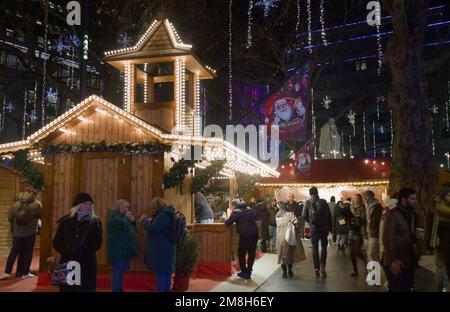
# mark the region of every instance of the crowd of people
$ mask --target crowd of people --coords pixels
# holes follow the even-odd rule
[[[239,237],[238,258],[240,267],[239,278],[251,279],[258,241],[262,252],[276,253],[278,262],[281,266],[283,278],[294,277],[294,265],[306,259],[304,244],[305,239],[309,239],[312,249],[313,268],[317,278],[327,278],[327,249],[334,244],[340,253],[348,250],[353,269],[350,276],[359,277],[358,258],[366,268],[368,261],[380,262],[384,270],[390,291],[411,291],[414,287],[414,280],[419,254],[418,246],[424,239],[424,230],[416,215],[417,195],[413,189],[403,188],[392,198],[387,199],[381,204],[371,190],[337,202],[333,196],[328,202],[320,197],[317,187],[310,187],[309,192],[310,198],[304,202],[295,200],[294,194],[290,194],[285,202],[270,198],[259,201],[252,197],[247,203],[241,199],[231,200],[229,204],[221,194],[209,201],[200,191],[194,194],[195,219],[197,223],[208,224],[221,221],[227,226],[235,224]],[[139,247],[136,227],[141,226],[148,234],[145,249],[145,265],[156,274],[157,291],[169,291],[171,287],[171,274],[175,271],[176,243],[168,236],[177,210],[161,198],[155,197],[150,204],[152,216],[142,215],[137,221],[130,209],[131,205],[127,200],[122,199],[108,212],[106,228],[106,253],[108,262],[112,265],[111,287],[114,292],[123,292],[123,274],[128,270],[131,259],[138,256]],[[53,247],[60,255],[59,263],[74,261],[80,262],[82,285],[60,285],[60,291],[96,291],[97,265],[96,253],[103,244],[101,219],[94,213],[94,202],[90,194],[80,193],[75,196],[70,212],[58,220],[56,233],[53,239]],[[13,245],[6,264],[5,272],[0,279],[6,279],[11,276],[14,263],[18,256],[17,274],[25,278],[33,276],[29,271],[42,207],[33,193],[24,193],[9,211],[9,219],[12,225]],[[439,192],[431,236],[431,245],[436,248],[439,266],[442,270],[442,290],[447,291],[450,260],[450,188],[445,187]]]
[[[293,264],[305,260],[305,253],[302,241],[306,236],[311,241],[313,265],[316,277],[326,278],[327,250],[333,244],[337,246],[338,251],[344,252],[348,249],[353,270],[349,276],[359,277],[358,260],[359,258],[366,269],[368,262],[373,261],[380,263],[386,276],[388,289],[393,292],[408,292],[415,289],[414,279],[419,259],[419,246],[424,240],[424,229],[416,212],[417,204],[417,195],[414,189],[403,188],[392,198],[388,198],[382,203],[376,199],[374,192],[369,190],[337,202],[332,196],[329,203],[320,198],[317,188],[313,187],[309,190],[310,199],[297,202],[293,194],[289,194],[286,202],[268,199],[261,201],[251,198],[249,203],[232,201],[232,213],[226,224],[237,223],[242,245],[239,245],[239,255],[241,272],[237,275],[243,278],[250,278],[258,239],[255,235],[257,231],[256,221],[260,221],[260,243],[262,252],[277,252],[278,262],[282,266],[283,278],[294,276]],[[442,291],[447,291],[448,281],[450,246],[450,188],[443,188],[438,197],[432,236],[433,244],[437,251],[438,263],[442,270]],[[251,229],[252,236],[251,243],[247,236]],[[248,263],[244,262],[248,254]],[[310,225],[307,229],[304,224]]]

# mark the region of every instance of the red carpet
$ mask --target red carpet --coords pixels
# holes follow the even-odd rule
[[[240,269],[237,262],[232,263],[203,263],[199,264],[197,271],[191,276],[189,288],[188,292],[207,292],[226,280],[230,276]],[[0,292],[55,292],[59,289],[50,285],[48,273],[40,273],[38,277],[24,279],[12,278],[5,281],[0,281]],[[138,273],[130,272],[125,274],[124,279],[124,290],[132,292],[146,292],[155,290],[155,278],[153,274],[149,273]],[[110,274],[98,275],[97,282],[97,288],[99,292],[107,292],[111,291],[110,284]],[[31,268],[33,272],[38,272],[39,258],[38,253],[35,253]],[[0,258],[0,270],[3,270],[7,258]],[[263,254],[258,251],[256,255],[256,259],[260,258]]]

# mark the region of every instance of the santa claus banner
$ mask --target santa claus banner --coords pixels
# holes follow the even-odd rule
[[[295,174],[298,175],[308,176],[310,175],[311,163],[311,155],[314,148],[314,144],[310,141],[309,141],[303,145],[302,148],[297,151],[295,155]]]
[[[280,140],[306,141],[308,132],[308,127],[307,127],[309,111],[309,92],[310,75],[309,66],[305,65],[302,69],[299,70],[284,83],[279,90],[268,98],[264,105],[264,120],[266,125],[279,125],[279,130]]]

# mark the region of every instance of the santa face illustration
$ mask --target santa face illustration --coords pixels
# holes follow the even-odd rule
[[[287,100],[285,99],[278,99],[274,104],[274,124],[278,124],[281,122],[287,122],[291,120],[292,114],[292,110]]]

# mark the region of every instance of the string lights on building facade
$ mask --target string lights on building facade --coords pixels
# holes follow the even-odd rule
[[[144,66],[144,83],[143,87],[144,93],[144,104],[147,104],[148,102],[148,82],[147,65],[149,64],[145,63]]]
[[[246,48],[249,49],[252,45],[252,16],[253,4],[253,0],[249,0],[248,16],[247,35],[247,43]]]
[[[366,125],[365,112],[363,112],[363,141],[364,149],[364,153],[367,154],[367,150],[366,137]]]
[[[327,46],[328,45],[326,37],[325,24],[325,17],[324,0],[320,0],[320,15],[321,33],[322,41],[325,46]]]
[[[296,1],[297,13],[297,18],[295,31],[297,32],[300,24],[301,7],[300,0],[298,0]]]
[[[372,125],[373,125],[372,129],[373,135],[373,147],[374,157],[378,156],[377,155],[376,144],[376,128],[375,121],[373,121]]]
[[[308,49],[310,54],[312,54],[312,19],[311,4],[311,0],[307,0],[307,6],[308,24]]]

